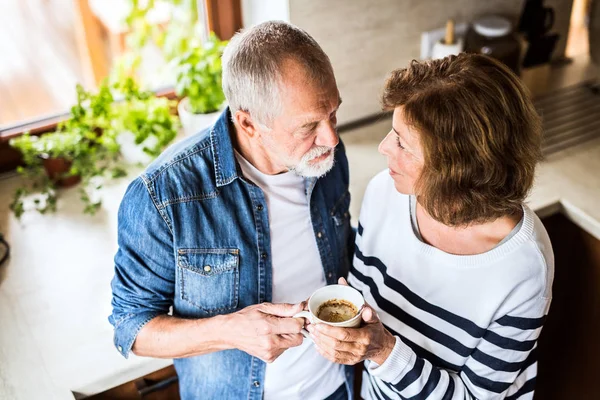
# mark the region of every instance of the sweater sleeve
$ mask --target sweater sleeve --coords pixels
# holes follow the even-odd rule
[[[535,350],[537,342],[551,299],[543,297],[534,297],[522,303],[510,312],[493,321],[459,372],[437,367],[427,360],[419,357],[400,337],[396,336],[396,344],[391,354],[381,366],[371,362],[367,366],[371,388],[381,398],[392,397],[427,399],[505,399],[532,398],[537,370]]]

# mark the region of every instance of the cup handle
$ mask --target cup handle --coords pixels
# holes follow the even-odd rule
[[[301,311],[293,316],[293,318],[305,318],[312,323],[313,323],[312,314],[308,311]],[[308,331],[304,328],[302,328],[301,332],[305,338],[311,339]]]

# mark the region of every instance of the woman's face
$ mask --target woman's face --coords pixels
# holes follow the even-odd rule
[[[424,161],[423,153],[418,132],[406,124],[403,115],[403,107],[398,107],[394,110],[392,122],[392,129],[380,144],[378,149],[381,154],[387,157],[389,172],[394,182],[397,191],[404,194],[415,194],[414,186],[421,173],[423,167]]]

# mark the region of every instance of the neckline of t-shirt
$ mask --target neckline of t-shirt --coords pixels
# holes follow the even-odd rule
[[[420,232],[419,226],[416,214],[416,195],[409,195],[409,205],[410,219],[412,226],[413,231],[416,237],[422,242],[425,242]],[[494,246],[494,248],[498,247],[502,245],[512,238],[520,229],[524,220],[523,215],[519,221],[507,236],[502,239],[499,243]]]
[[[236,150],[234,150],[235,156],[244,174],[253,181],[259,181],[254,183],[270,186],[276,186],[294,184],[305,181],[303,177],[297,175],[292,171],[285,172],[280,174],[273,175],[265,174],[259,170],[247,160]]]
[[[414,231],[411,219],[410,204],[410,196],[405,195],[408,201],[408,224],[402,224],[408,227],[409,235],[412,241],[416,242],[416,245],[420,253],[437,258],[441,262],[455,266],[474,267],[491,263],[511,253],[532,238],[534,222],[533,211],[528,207],[522,204],[523,213],[521,225],[511,238],[503,243],[486,252],[472,255],[458,255],[445,252],[420,240]]]

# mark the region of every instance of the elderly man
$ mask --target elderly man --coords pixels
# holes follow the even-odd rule
[[[143,356],[174,358],[182,399],[350,399],[352,372],[319,356],[313,343],[300,335],[303,320],[292,317],[304,307],[302,303],[314,290],[347,275],[352,255],[353,232],[349,224],[348,162],[336,131],[336,114],[341,102],[330,61],[314,39],[301,29],[282,22],[266,22],[233,37],[223,54],[223,86],[229,105],[213,127],[170,148],[128,187],[119,212],[119,250],[115,257],[111,322],[115,328],[114,342],[120,353],[127,358],[130,351]]]

